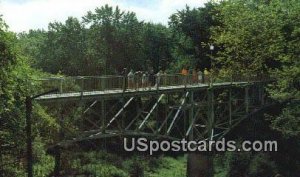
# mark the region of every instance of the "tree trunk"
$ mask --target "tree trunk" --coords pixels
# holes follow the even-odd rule
[[[187,158],[187,177],[213,177],[213,156],[212,154],[204,153],[189,153]]]

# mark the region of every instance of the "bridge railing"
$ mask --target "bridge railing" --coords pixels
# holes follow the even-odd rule
[[[121,76],[76,76],[74,77],[53,77],[40,79],[38,80],[44,89],[54,88],[58,88],[61,93],[79,92],[92,91],[96,91],[115,90],[122,89],[123,83],[123,79],[125,79]]]
[[[200,84],[212,85],[220,83],[237,82],[253,82],[265,80],[270,78],[260,76],[252,75],[244,75],[226,76],[202,75],[196,75],[190,74],[186,75],[178,74],[160,74],[158,75],[144,77],[143,75],[136,75],[132,78],[128,78],[127,76],[118,76],[114,75],[106,76],[86,76],[64,77],[54,77],[39,79],[42,88],[46,90],[58,88],[61,93],[82,92],[87,92],[100,91],[107,92],[116,90],[123,91],[134,91],[149,90],[160,89],[163,87],[171,87],[186,86],[184,87]]]

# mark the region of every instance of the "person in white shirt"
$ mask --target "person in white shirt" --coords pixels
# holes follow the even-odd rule
[[[132,69],[131,69],[127,76],[128,78],[128,87],[129,89],[134,88],[134,73]]]
[[[203,74],[200,69],[198,72],[198,81],[199,83],[203,83]]]
[[[162,71],[160,70],[156,75],[156,86],[160,86],[161,81]]]
[[[145,88],[148,86],[148,73],[147,72],[143,72],[142,79],[142,87]]]

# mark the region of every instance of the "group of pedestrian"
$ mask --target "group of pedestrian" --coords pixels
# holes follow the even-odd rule
[[[184,84],[194,84],[207,82],[209,79],[209,75],[210,75],[209,71],[205,68],[203,73],[200,69],[188,69],[184,68],[181,70],[181,74],[186,77],[182,78],[184,79]]]
[[[131,70],[130,71],[127,75],[128,88],[131,89],[145,88],[156,85],[155,84],[155,75],[152,69],[150,72],[146,71],[139,71],[133,72],[135,71]]]
[[[131,89],[136,89],[142,88],[146,89],[147,88],[151,89],[151,87],[163,86],[168,84],[167,74],[166,72],[161,70],[155,74],[153,70],[147,71],[137,71],[135,72],[131,69],[127,74],[126,70],[127,71],[125,68],[123,74],[126,78],[126,88]],[[203,73],[200,69],[189,69],[183,68],[181,71],[181,75],[184,77],[179,77],[179,79],[182,78],[183,84],[193,84],[204,83],[207,79],[209,77],[209,73],[206,68]]]

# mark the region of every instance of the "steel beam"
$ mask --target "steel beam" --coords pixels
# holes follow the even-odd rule
[[[122,112],[123,113],[125,109],[134,99],[134,97],[131,97],[122,107],[114,116],[109,122],[106,126],[107,129],[119,116],[119,114],[120,116]]]
[[[185,96],[182,101],[181,104],[174,117],[172,120],[172,121],[167,131],[167,135],[169,135],[177,118],[178,118],[179,114],[181,111],[183,107],[186,103],[186,100],[189,94],[189,92],[186,92]]]
[[[106,126],[105,128],[106,118],[106,114],[105,113],[106,109],[105,100],[101,100],[101,122],[102,132],[105,132]]]
[[[158,106],[159,102],[161,101],[164,96],[164,94],[161,94],[159,98],[152,108],[151,109],[150,111],[142,122],[138,128],[138,130],[141,130],[150,117],[150,116],[153,112]]]
[[[232,87],[230,87],[229,90],[229,99],[228,104],[229,118],[229,124],[231,127],[232,123]]]
[[[187,133],[188,137],[189,135],[189,140],[193,140],[194,136],[193,138],[194,135],[193,132],[194,126],[194,122],[196,118],[197,117],[194,117],[194,92],[191,92],[189,98],[190,107],[189,108],[189,127]]]
[[[249,86],[245,87],[245,109],[246,113],[249,113],[249,87],[247,87]]]
[[[214,106],[214,93],[213,88],[212,88],[207,91],[208,97],[208,137],[209,137],[211,141],[212,139],[214,135],[213,136],[214,121],[215,117]]]

